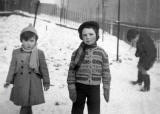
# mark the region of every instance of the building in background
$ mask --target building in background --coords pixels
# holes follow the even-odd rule
[[[0,0],[0,11],[8,11],[19,10],[26,11],[31,13],[35,12],[35,7],[38,0]]]

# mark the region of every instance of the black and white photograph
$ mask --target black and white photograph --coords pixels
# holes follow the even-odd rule
[[[159,114],[160,112],[160,25],[160,0],[0,0],[0,114]]]

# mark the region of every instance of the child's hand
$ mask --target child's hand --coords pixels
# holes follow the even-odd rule
[[[7,82],[4,84],[4,88],[9,88],[7,87],[11,84]]]
[[[77,94],[76,89],[69,89],[69,96],[73,103],[74,102],[75,102],[77,98]]]
[[[104,97],[107,103],[108,101],[109,103],[109,98],[110,90],[108,89],[104,89]]]
[[[44,86],[44,91],[49,91],[47,90],[51,87],[49,86]]]

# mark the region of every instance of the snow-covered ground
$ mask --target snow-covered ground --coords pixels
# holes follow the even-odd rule
[[[134,57],[135,49],[130,46],[124,42],[120,40],[120,46],[119,55],[120,61],[116,63],[116,42],[117,40],[115,36],[112,36],[105,32],[104,36],[104,40],[100,39],[97,44],[105,49],[109,56],[110,67],[112,79],[111,84],[110,102],[106,103],[103,97],[103,91],[101,91],[101,114],[159,114],[160,110],[160,75],[160,64],[157,62],[149,72],[151,75],[151,91],[143,93],[139,91],[141,87],[131,85],[130,81],[137,79],[137,69],[136,67],[138,59]],[[38,47],[44,51],[46,56],[47,61],[52,85],[49,90],[45,94],[46,103],[41,105],[33,106],[33,110],[34,114],[70,114],[72,103],[68,96],[67,84],[66,82],[69,64],[72,52],[79,46],[80,40],[78,37],[78,32],[75,30],[64,28],[56,25],[54,20],[51,18],[43,15],[39,17],[50,20],[50,23],[38,19],[36,24],[36,28],[39,34]],[[12,85],[7,89],[2,88],[5,81],[11,58],[12,50],[20,46],[19,35],[21,30],[30,23],[33,23],[33,18],[28,18],[16,15],[14,15],[7,17],[0,17],[0,79],[0,114],[18,114],[20,107],[16,106],[11,102],[9,100],[10,92]],[[86,107],[84,113],[87,114]]]

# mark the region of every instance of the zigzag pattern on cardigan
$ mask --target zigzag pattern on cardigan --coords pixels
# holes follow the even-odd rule
[[[105,51],[101,48],[97,46],[97,47],[92,49],[88,49],[86,50],[86,54],[82,63],[78,71],[76,72],[71,68],[74,66],[74,62],[73,59],[75,56],[75,51],[73,52],[70,64],[70,67],[68,73],[67,83],[70,84],[75,84],[76,82],[88,85],[100,85],[102,79],[103,87],[104,88],[110,88],[110,82],[111,78],[110,74],[109,63],[108,56]]]

